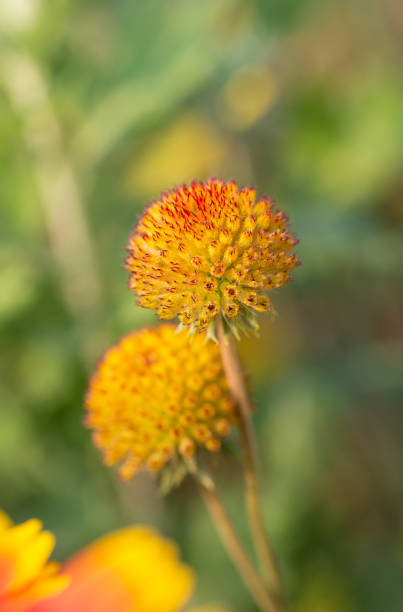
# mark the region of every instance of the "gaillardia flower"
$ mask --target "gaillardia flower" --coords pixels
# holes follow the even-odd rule
[[[31,519],[21,524],[14,526],[6,515],[0,511],[0,612],[26,612],[37,602],[65,588],[69,580],[66,576],[58,574],[58,563],[47,561],[54,547],[54,536],[50,533],[42,530],[42,523],[36,519]]]
[[[128,527],[109,534],[97,540],[68,560],[59,571],[59,564],[47,561],[56,540],[51,533],[42,530],[42,523],[35,518],[13,527],[9,518],[0,510],[0,612],[180,612],[191,596],[195,581],[194,572],[180,560],[179,551],[175,543],[162,537],[155,529],[145,526]],[[208,606],[193,612],[225,612],[220,607]]]
[[[28,612],[179,612],[190,596],[194,583],[194,574],[189,567],[180,562],[178,549],[174,543],[161,537],[155,530],[142,526],[134,526],[112,533],[96,541],[67,561],[63,570],[70,578],[70,584],[63,592],[40,603]]]
[[[152,471],[157,471],[170,462],[171,467],[184,465],[180,458],[192,457],[198,445],[212,451],[220,450],[220,438],[227,435],[232,424],[236,422],[236,407],[230,396],[218,346],[213,343],[206,343],[202,335],[191,337],[183,330],[177,333],[174,326],[168,324],[152,329],[145,329],[123,338],[118,344],[107,351],[91,381],[86,399],[86,424],[94,430],[94,442],[102,451],[105,462],[110,465],[122,461],[119,473],[123,479],[130,479],[144,466]]]
[[[177,315],[182,325],[190,327],[192,331],[209,330],[214,334],[212,327],[215,318],[220,312],[232,331],[255,325],[254,312],[271,310],[271,302],[265,292],[282,286],[290,280],[290,271],[300,262],[290,251],[298,242],[287,229],[287,217],[280,211],[274,211],[274,201],[264,196],[256,201],[256,191],[248,187],[240,189],[235,182],[210,179],[206,183],[197,182],[177,187],[171,192],[162,194],[161,199],[152,203],[144,213],[128,244],[127,268],[131,274],[129,284],[139,297],[138,303],[145,308],[156,309],[161,319],[171,319]]]

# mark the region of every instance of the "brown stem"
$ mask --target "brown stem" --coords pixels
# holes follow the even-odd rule
[[[280,578],[273,552],[267,537],[259,500],[256,462],[255,441],[251,418],[252,406],[245,383],[243,374],[233,339],[225,336],[223,321],[219,317],[218,322],[218,338],[224,367],[231,393],[239,408],[241,437],[245,454],[244,469],[246,503],[253,540],[262,570],[272,592],[278,601],[282,601],[282,591]]]
[[[243,546],[231,522],[225,509],[216,494],[214,482],[208,477],[198,475],[196,478],[200,486],[201,493],[205,504],[218,533],[227,551],[249,591],[259,607],[264,612],[280,612],[280,611],[275,601],[268,593]]]

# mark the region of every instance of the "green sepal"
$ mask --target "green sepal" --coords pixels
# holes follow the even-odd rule
[[[218,344],[218,341],[216,333],[216,324],[215,319],[212,319],[209,324],[206,333],[206,339],[205,337],[206,342],[209,340],[211,340],[217,344]]]
[[[189,474],[189,470],[188,465],[184,462],[182,458],[177,457],[176,460],[171,461],[162,468],[158,474],[159,484],[159,492],[161,496],[165,496],[180,485],[185,477]]]
[[[185,327],[182,322],[179,322],[176,327],[175,332],[178,334],[182,332]]]

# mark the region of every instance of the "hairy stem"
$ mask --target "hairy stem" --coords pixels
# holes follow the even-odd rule
[[[276,602],[272,596],[268,593],[253,565],[238,536],[225,509],[217,496],[214,483],[210,478],[199,474],[196,478],[199,484],[203,499],[211,518],[222,541],[224,546],[248,589],[258,606],[262,612],[280,612]]]
[[[223,321],[219,317],[218,322],[218,338],[224,367],[231,393],[239,408],[241,437],[245,456],[244,461],[244,473],[246,502],[249,522],[255,547],[264,576],[276,600],[280,602],[283,598],[280,578],[275,559],[266,532],[259,501],[258,484],[256,463],[255,438],[251,418],[252,406],[233,339],[225,336]]]

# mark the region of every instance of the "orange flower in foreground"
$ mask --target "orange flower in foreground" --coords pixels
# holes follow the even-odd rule
[[[34,603],[64,589],[68,583],[68,577],[58,574],[58,564],[53,562],[47,563],[54,546],[54,538],[52,534],[46,531],[42,531],[42,523],[36,519],[31,519],[17,526],[12,526],[10,519],[0,511],[0,612],[27,612]]]
[[[193,571],[179,561],[178,549],[174,543],[163,538],[153,529],[139,526],[120,530],[96,541],[65,564],[64,571],[71,579],[69,586],[61,594],[48,599],[33,607],[29,612],[179,612],[190,596],[194,582]]]
[[[62,573],[58,573],[58,564],[46,562],[54,545],[54,535],[41,530],[41,523],[35,518],[13,527],[7,516],[0,512],[0,612],[180,612],[192,593],[195,580],[192,570],[180,561],[178,548],[173,542],[161,537],[154,529],[143,526],[129,527],[101,538],[76,555],[64,565]],[[220,608],[206,606],[192,612],[225,612]]]
[[[222,313],[229,327],[236,333],[238,329],[256,325],[252,312],[271,310],[271,303],[264,291],[281,287],[290,280],[289,272],[300,263],[290,251],[297,243],[296,237],[287,231],[287,217],[280,211],[274,211],[274,201],[264,196],[255,203],[256,191],[250,188],[239,189],[236,183],[211,179],[205,183],[196,182],[178,187],[171,192],[162,194],[160,201],[153,202],[146,210],[128,244],[127,268],[130,273],[130,287],[138,294],[140,306],[156,310],[162,319],[171,319],[177,315],[182,324],[198,331],[206,330],[218,314]],[[210,333],[215,334],[211,324]]]
[[[201,335],[190,337],[184,331],[176,333],[173,325],[163,325],[154,329],[145,329],[125,337],[118,344],[107,351],[91,381],[86,400],[87,415],[86,424],[94,430],[94,441],[102,450],[105,462],[110,465],[123,461],[119,471],[122,478],[129,479],[145,466],[152,471],[157,471],[167,463],[176,464],[181,457],[191,457],[199,445],[211,451],[219,450],[221,437],[227,435],[232,424],[236,422],[235,406],[230,398],[219,349],[214,343],[206,343]]]

